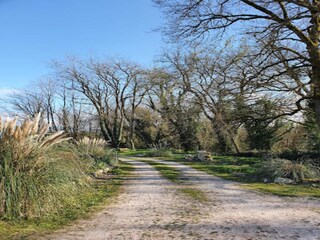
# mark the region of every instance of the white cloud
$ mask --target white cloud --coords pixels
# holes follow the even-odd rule
[[[6,96],[11,94],[19,92],[19,90],[17,89],[1,89],[0,87],[0,97]]]
[[[7,97],[11,94],[18,93],[19,91],[18,89],[0,88],[0,116],[3,120],[4,119],[11,116],[13,115],[10,112],[8,105],[6,101]]]

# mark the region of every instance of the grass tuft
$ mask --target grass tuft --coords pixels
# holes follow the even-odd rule
[[[184,188],[180,188],[179,191],[191,198],[197,201],[201,202],[205,202],[209,201],[205,193],[202,191],[198,189],[190,187],[182,187]]]
[[[84,137],[77,142],[77,146],[79,151],[79,153],[83,155],[83,157],[91,158],[97,162],[101,161],[106,163],[110,163],[112,156],[113,149],[108,148],[108,142],[103,139],[101,139],[95,138],[91,139],[87,137]]]

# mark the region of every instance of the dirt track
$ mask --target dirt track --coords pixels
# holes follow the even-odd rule
[[[193,169],[187,166],[171,162],[164,162],[180,169],[183,174],[183,184],[173,183],[161,177],[158,172],[149,165],[136,159],[122,159],[131,163],[135,168],[135,173],[124,183],[124,192],[118,197],[116,201],[90,219],[79,221],[73,225],[44,239],[96,239],[179,239],[316,239],[320,239],[320,201],[297,198],[283,198],[258,193],[240,188],[239,184],[218,178]],[[187,188],[198,189],[206,195],[205,199],[200,201],[185,194],[181,190]]]

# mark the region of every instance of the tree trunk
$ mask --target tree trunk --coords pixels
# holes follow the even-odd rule
[[[103,118],[102,120],[100,116],[99,121],[99,123],[101,131],[103,136],[106,141],[110,141],[113,146],[114,143],[110,135],[106,126],[106,124]]]
[[[222,130],[221,131],[221,126],[215,121],[211,123],[214,130],[217,135],[217,138],[219,146],[219,150],[221,153],[225,153],[228,152],[229,148],[227,142],[226,137]]]
[[[319,58],[311,63],[313,64],[312,68],[311,83],[312,81],[313,88],[312,95],[313,93],[312,100],[312,107],[315,115],[315,119],[318,126],[320,127],[320,54],[319,50],[315,50],[314,48],[314,52],[312,54],[314,58],[317,57]]]
[[[132,150],[136,150],[135,145],[133,140],[131,138],[130,143],[130,147]]]
[[[230,139],[231,137],[231,141],[235,149],[237,154],[241,153],[240,152],[240,150],[236,142],[235,141],[234,137],[231,136]]]
[[[319,13],[320,12],[316,11],[315,12],[311,12],[312,15],[310,23],[312,23],[308,31],[309,31],[309,35],[311,40],[312,40],[313,44],[308,46],[308,52],[310,57],[310,61],[312,65],[312,70],[311,79],[313,90],[313,100],[313,108],[317,125],[320,127],[320,51],[319,46],[320,28],[320,24]],[[319,4],[315,0],[314,5],[315,3]]]

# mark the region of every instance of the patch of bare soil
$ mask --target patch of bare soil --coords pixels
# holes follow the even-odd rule
[[[174,166],[183,172],[183,183],[173,183],[161,177],[157,171],[149,165],[136,159],[122,159],[131,163],[135,168],[135,173],[124,183],[124,193],[119,196],[116,201],[90,219],[79,221],[73,225],[44,238],[47,239],[113,239],[220,239],[320,239],[320,201],[297,198],[285,198],[257,193],[253,191],[242,189],[239,184],[218,178],[177,163],[153,160]],[[189,191],[185,191],[188,187],[196,189],[206,196],[198,199],[188,195]]]

